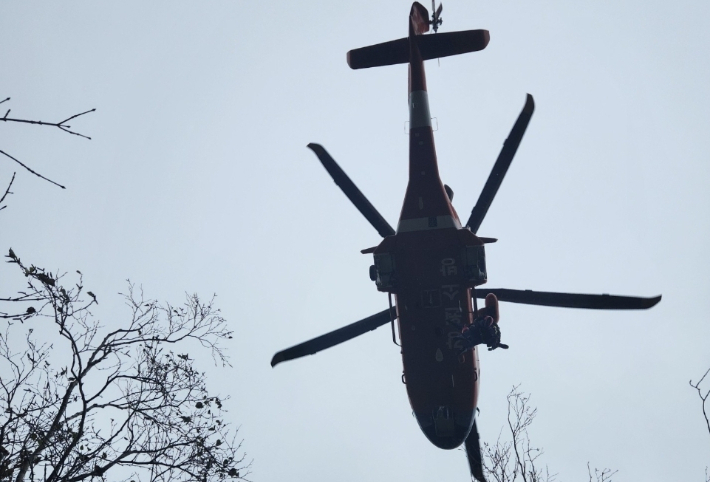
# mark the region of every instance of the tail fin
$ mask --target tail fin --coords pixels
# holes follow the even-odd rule
[[[409,34],[420,35],[428,31],[429,31],[429,14],[426,8],[418,2],[415,1],[412,6],[410,12],[410,25],[412,29]]]
[[[483,50],[488,44],[490,39],[488,30],[468,30],[463,31],[423,35],[418,34],[416,38],[423,60],[427,60]],[[409,63],[409,38],[404,38],[396,40],[352,50],[347,53],[347,62],[351,69],[359,69],[406,63]]]

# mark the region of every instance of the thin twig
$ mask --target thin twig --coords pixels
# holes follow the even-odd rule
[[[702,401],[702,409],[703,413],[709,433],[710,433],[710,422],[708,414],[706,408],[706,403],[710,395],[710,389],[703,395],[700,385],[710,372],[710,367],[697,383],[693,384],[692,380],[689,381],[690,386],[696,389],[700,398]]]
[[[0,154],[2,154],[13,160],[19,164],[27,170],[37,176],[45,180],[62,188],[62,189],[66,189],[66,187],[52,180],[45,177],[33,170],[31,168],[24,164],[20,161],[12,156],[1,150],[0,149]]]
[[[0,199],[0,205],[4,201],[8,194],[11,194],[10,189],[14,181],[17,172],[13,172],[13,175],[9,184],[5,192],[1,198]],[[0,206],[0,210],[5,209],[6,206]]]
[[[56,127],[68,133],[82,137],[90,140],[90,137],[70,130],[71,126],[65,124],[70,120],[77,118],[84,115],[95,111],[97,109],[94,108],[78,114],[76,114],[66,119],[56,123],[50,122],[30,120],[26,119],[10,118],[7,117],[10,111],[9,109],[5,115],[0,120],[6,122],[14,122],[48,126]]]

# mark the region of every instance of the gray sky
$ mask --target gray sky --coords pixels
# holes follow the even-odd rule
[[[349,49],[406,36],[410,1],[362,2],[3,2],[0,6],[0,94],[15,116],[55,121],[95,106],[98,111],[72,124],[92,141],[33,126],[0,125],[0,147],[68,188],[65,192],[19,169],[8,208],[0,213],[0,249],[12,248],[26,261],[52,269],[84,271],[86,284],[102,301],[95,313],[110,327],[128,315],[118,296],[128,278],[142,284],[149,296],[180,301],[185,291],[219,295],[219,304],[237,335],[230,347],[233,369],[208,369],[213,388],[231,396],[231,419],[240,426],[257,481],[308,480],[469,480],[464,452],[438,450],[419,432],[400,381],[401,359],[386,327],[326,352],[270,369],[269,360],[276,351],[384,309],[388,301],[367,278],[371,258],[358,252],[379,242],[379,236],[334,185],[305,144],[321,142],[392,225],[396,222],[407,181],[406,65],[352,72],[344,60]],[[697,397],[687,385],[710,367],[710,258],[707,247],[710,236],[710,95],[710,4],[698,1],[504,2],[451,0],[445,4],[443,31],[489,28],[492,39],[486,51],[426,63],[431,105],[440,129],[435,134],[442,178],[456,191],[455,207],[466,218],[529,91],[538,105],[516,159],[479,233],[501,240],[487,249],[490,287],[664,296],[660,305],[645,313],[608,313],[503,305],[501,326],[509,351],[483,352],[480,428],[484,439],[493,441],[504,422],[506,392],[520,382],[540,411],[530,435],[561,480],[585,480],[587,465],[619,469],[617,480],[701,480],[710,461],[710,442]],[[0,158],[0,180],[5,184],[17,166]],[[0,271],[0,288],[7,291],[6,276],[7,266]]]

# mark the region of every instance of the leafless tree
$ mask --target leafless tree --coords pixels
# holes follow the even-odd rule
[[[26,266],[11,249],[7,261],[16,265],[27,279],[27,288],[11,297],[0,299],[1,315],[7,325],[0,333],[0,465],[0,481],[21,481],[69,482],[117,480],[141,482],[248,480],[250,463],[246,460],[235,430],[224,419],[223,399],[208,392],[204,374],[195,368],[187,349],[210,352],[215,363],[230,365],[219,343],[233,336],[212,300],[204,302],[195,295],[188,296],[180,307],[144,298],[142,290],[129,283],[128,292],[124,296],[129,316],[123,327],[107,331],[92,315],[98,304],[95,294],[85,289],[82,275],[57,275],[32,265]]]
[[[92,138],[72,130],[71,126],[66,123],[84,115],[95,111],[95,109],[90,110],[76,114],[58,122],[47,122],[39,120],[34,120],[8,117],[12,109],[8,109],[4,115],[0,117],[0,121],[5,122],[10,122],[55,127],[65,132],[90,140]],[[0,154],[10,159],[22,167],[29,172],[63,189],[66,187],[40,174],[15,157],[0,149]],[[0,198],[0,211],[7,206],[2,204],[9,194],[13,194],[10,190],[15,179],[16,172],[13,172],[12,177],[4,193]],[[10,101],[10,97],[0,101],[0,104]]]
[[[507,433],[510,437],[508,441],[503,440],[503,428],[494,444],[484,443],[483,452],[483,463],[485,472],[489,478],[499,482],[512,482],[519,479],[524,482],[554,482],[556,474],[551,474],[547,466],[543,468],[539,459],[544,454],[542,449],[531,445],[528,429],[532,424],[537,414],[537,408],[530,406],[530,395],[519,391],[519,385],[515,385],[507,396],[508,409],[507,422]],[[612,482],[611,478],[617,471],[593,469],[588,464],[589,482]]]
[[[537,415],[537,409],[529,405],[530,396],[523,393],[519,390],[519,386],[514,386],[507,396],[508,410],[507,424],[511,441],[502,441],[502,429],[494,445],[484,443],[483,454],[483,463],[486,474],[497,482],[512,482],[519,478],[525,482],[552,482],[555,478],[555,474],[550,474],[547,467],[541,469],[538,460],[543,453],[542,449],[531,446],[528,429]]]

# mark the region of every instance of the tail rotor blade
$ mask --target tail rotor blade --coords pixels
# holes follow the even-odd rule
[[[396,234],[394,230],[367,199],[342,169],[322,146],[311,142],[308,146],[317,156],[324,167],[336,183],[355,206],[378,232],[383,237]]]
[[[276,353],[271,360],[271,366],[273,367],[282,362],[299,358],[304,356],[311,355],[344,342],[373,330],[391,321],[391,319],[396,318],[396,308],[391,308],[383,311],[359,321],[333,331],[315,338],[282,351]]]
[[[473,233],[477,232],[499,188],[521,142],[524,134],[534,111],[534,98],[528,93],[525,105],[523,109],[504,144],[502,149],[490,174],[466,225]]]
[[[579,294],[506,289],[493,289],[477,288],[475,294],[476,298],[485,298],[487,294],[492,293],[497,297],[498,301],[543,306],[573,308],[611,310],[637,310],[648,309],[656,305],[661,300],[662,296],[648,297],[636,297],[601,294]]]

